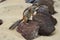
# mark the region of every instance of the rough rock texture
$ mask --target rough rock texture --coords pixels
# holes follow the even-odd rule
[[[40,27],[39,30],[39,34],[44,35],[50,35],[55,29],[55,27],[53,26],[55,26],[57,22],[56,19],[51,16],[48,10],[48,7],[47,9],[45,5],[42,5],[37,11],[36,15],[32,17],[34,18],[32,18],[34,22],[35,21],[38,22]]]
[[[36,3],[38,3],[38,5],[47,5],[49,9],[51,15],[56,13],[55,9],[54,8],[54,1],[52,0],[26,0],[26,3],[33,3],[31,4]]]
[[[51,16],[51,13],[49,13],[49,9],[48,9],[48,6],[45,5],[41,5],[37,11],[37,15],[39,15],[40,14],[41,16],[45,16],[46,18],[49,18],[53,24],[55,25],[57,24],[57,20],[53,16]],[[49,20],[47,19],[47,20]],[[42,14],[42,15],[41,14]],[[35,16],[34,17],[35,17]]]
[[[33,21],[34,21],[38,22],[40,27],[39,30],[39,34],[42,35],[50,35],[55,29],[55,27],[54,27],[56,23],[56,21],[52,16],[50,17],[47,15],[45,15],[41,13],[38,14],[33,17]]]
[[[0,18],[0,26],[3,22]]]
[[[31,40],[37,37],[38,37],[38,33],[39,27],[37,22],[33,21],[29,21],[28,23],[20,23],[17,29],[18,32],[21,33],[24,38],[28,40]]]

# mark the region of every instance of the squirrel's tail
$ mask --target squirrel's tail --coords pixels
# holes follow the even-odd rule
[[[23,19],[16,21],[13,25],[8,28],[11,30],[12,30],[16,28]]]

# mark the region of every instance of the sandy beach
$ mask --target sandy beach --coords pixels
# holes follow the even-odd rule
[[[16,30],[9,30],[9,28],[13,23],[22,18],[22,16],[24,9],[25,9],[31,5],[31,4],[24,3],[26,2],[23,0],[7,0],[1,3],[0,4],[0,19],[4,20],[3,21],[3,23],[4,24],[0,25],[0,40],[26,40],[21,36],[20,32],[19,34]],[[41,36],[33,40],[60,40],[60,0],[54,0],[55,2],[55,6],[54,4],[55,9],[58,13],[52,16],[56,18],[58,22],[56,26],[55,25],[56,29],[54,33],[54,35],[50,36]]]

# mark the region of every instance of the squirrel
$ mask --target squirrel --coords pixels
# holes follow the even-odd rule
[[[19,25],[19,23],[23,22],[26,23],[30,20],[31,16],[32,16],[36,15],[33,13],[39,8],[35,5],[33,5],[29,7],[24,10],[23,14],[23,18],[22,19],[15,22],[9,29],[13,29],[11,30],[15,29],[15,27]]]

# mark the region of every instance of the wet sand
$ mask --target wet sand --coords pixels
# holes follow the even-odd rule
[[[23,0],[7,0],[1,3],[0,4],[0,19],[4,20],[3,21],[3,23],[4,24],[0,25],[0,40],[26,40],[20,35],[22,34],[20,34],[15,30],[9,30],[9,28],[13,23],[22,18],[22,16],[24,9],[30,6],[31,4],[24,3],[26,2]],[[54,5],[56,10],[58,13],[54,15],[53,15],[57,20],[58,22],[56,26],[55,25],[56,29],[54,33],[54,35],[50,36],[41,36],[33,40],[60,40],[60,0],[55,0],[55,5]]]

